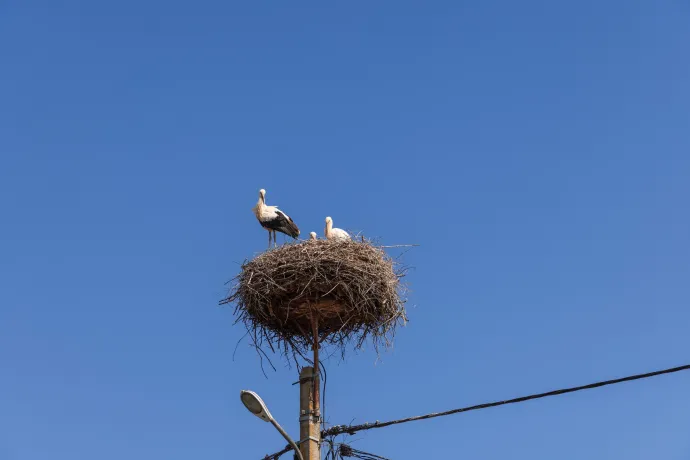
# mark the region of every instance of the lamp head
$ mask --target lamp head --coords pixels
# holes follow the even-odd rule
[[[264,402],[255,392],[246,390],[241,390],[241,400],[245,407],[253,414],[266,422],[270,422],[273,418]]]

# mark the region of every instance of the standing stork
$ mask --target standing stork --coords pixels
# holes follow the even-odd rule
[[[262,227],[268,231],[269,237],[269,247],[271,246],[271,237],[277,247],[276,236],[276,231],[289,235],[293,238],[297,238],[300,233],[299,229],[290,217],[286,214],[279,210],[277,206],[269,206],[265,204],[265,197],[266,191],[262,188],[259,192],[259,199],[253,211]]]
[[[326,217],[325,221],[326,223],[325,232],[324,232],[326,239],[338,241],[351,240],[350,235],[346,231],[339,228],[333,228],[333,221],[331,217]]]

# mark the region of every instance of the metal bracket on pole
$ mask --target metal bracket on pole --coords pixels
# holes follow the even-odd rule
[[[300,445],[305,442],[310,440],[316,442],[316,443],[320,443],[321,441],[318,439],[312,436],[307,437],[307,438],[297,441],[296,444]]]

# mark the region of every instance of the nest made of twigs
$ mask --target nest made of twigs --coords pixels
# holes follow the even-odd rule
[[[317,240],[284,245],[267,251],[242,264],[240,273],[236,276],[228,297],[220,303],[234,303],[237,322],[244,323],[257,349],[267,344],[273,351],[280,350],[286,355],[297,354],[304,357],[306,352],[314,347],[314,341],[324,344],[337,346],[344,356],[346,345],[352,342],[360,349],[369,337],[377,351],[381,345],[390,346],[396,328],[407,321],[404,307],[406,289],[401,281],[406,269],[370,241],[361,237],[360,241],[341,241]]]

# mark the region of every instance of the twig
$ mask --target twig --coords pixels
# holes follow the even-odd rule
[[[388,245],[378,246],[376,247],[383,248],[389,248],[408,247],[418,247],[421,245],[417,244],[404,244],[400,245]]]

